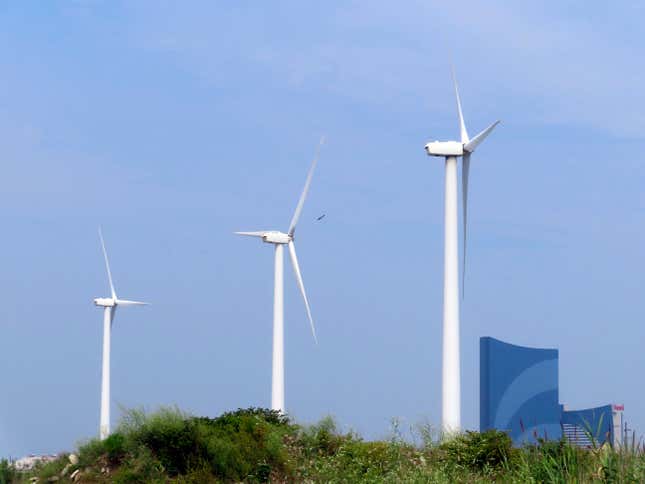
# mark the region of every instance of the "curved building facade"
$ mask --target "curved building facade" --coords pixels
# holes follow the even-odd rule
[[[561,419],[563,431],[567,439],[571,442],[581,447],[592,447],[596,445],[601,445],[606,442],[610,442],[614,445],[621,445],[617,435],[622,434],[621,423],[622,414],[614,410],[615,406],[610,404],[604,406],[579,410],[563,410]]]
[[[511,344],[489,337],[481,337],[480,342],[480,430],[496,429],[506,431],[516,445],[531,442],[535,442],[537,438],[558,439],[562,437],[561,415],[562,411],[559,404],[558,383],[558,350],[524,347]]]

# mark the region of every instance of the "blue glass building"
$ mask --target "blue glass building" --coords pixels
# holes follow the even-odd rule
[[[565,411],[559,401],[558,370],[558,350],[524,347],[511,344],[489,337],[481,337],[480,342],[480,430],[496,429],[508,432],[515,445],[534,443],[537,439],[556,440],[564,436],[574,443],[583,446],[608,442],[616,443],[617,431],[621,429],[622,407],[619,414],[616,406],[609,405],[577,411]]]

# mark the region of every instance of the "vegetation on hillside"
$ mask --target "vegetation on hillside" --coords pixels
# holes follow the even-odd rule
[[[365,441],[353,432],[340,432],[330,417],[313,426],[298,426],[276,411],[253,408],[226,413],[216,418],[195,417],[167,408],[151,414],[140,411],[128,412],[115,432],[104,441],[91,440],[81,445],[76,456],[64,455],[28,473],[19,473],[5,461],[0,463],[0,484],[15,482],[39,482],[130,483],[166,482],[203,484],[237,482],[336,483],[521,482],[645,482],[645,450],[638,444],[617,451],[608,446],[580,450],[564,442],[544,442],[519,449],[512,447],[510,438],[503,432],[469,432],[438,442],[427,428],[420,428],[418,442],[412,445],[397,435],[386,441]]]

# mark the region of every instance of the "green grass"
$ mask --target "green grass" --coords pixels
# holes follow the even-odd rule
[[[570,446],[566,441],[544,442],[518,449],[512,447],[510,438],[502,432],[468,432],[440,440],[430,426],[424,425],[416,427],[417,442],[412,443],[403,439],[395,422],[393,437],[382,441],[364,441],[357,433],[340,431],[332,418],[326,418],[311,426],[297,425],[278,412],[253,408],[226,413],[216,418],[194,417],[174,408],[164,408],[150,415],[138,410],[127,411],[114,433],[104,441],[89,440],[78,448],[79,463],[68,467],[66,475],[60,474],[69,461],[66,455],[27,474],[16,473],[6,461],[0,462],[0,483],[25,482],[34,475],[44,482],[56,475],[60,482],[70,482],[69,475],[78,468],[81,473],[81,482],[108,483],[227,483],[231,482],[346,483],[452,483],[516,482],[521,483],[562,482],[645,482],[645,450],[634,441],[621,451],[607,446],[585,450]]]

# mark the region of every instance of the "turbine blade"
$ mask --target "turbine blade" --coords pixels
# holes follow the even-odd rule
[[[295,244],[292,240],[288,245],[292,264],[299,288],[304,300],[305,305],[313,337],[316,344],[317,344],[317,338],[314,324],[310,308],[306,294],[304,285],[299,266],[295,248]]]
[[[128,300],[122,300],[118,299],[115,301],[117,306],[134,306],[149,305],[149,303],[145,302],[136,301]]]
[[[266,233],[266,231],[259,231],[255,232],[234,232],[234,234],[238,235],[256,237],[263,237]]]
[[[463,249],[462,272],[462,299],[465,295],[465,285],[466,263],[467,239],[467,218],[468,196],[468,186],[470,162],[470,153],[465,152],[463,156],[462,177],[462,186],[463,232]]]
[[[456,77],[456,75],[453,66],[452,70],[452,74],[458,110],[459,121],[460,127],[460,133],[461,143],[464,144],[469,142],[469,139],[464,120],[462,110]]]
[[[116,310],[116,306],[113,306],[109,308],[110,310],[110,328],[112,328],[113,323],[115,315]]]
[[[315,168],[320,154],[320,150],[324,142],[324,136],[322,136],[319,144],[316,150],[315,156],[309,170],[302,194],[301,195],[296,208],[289,227],[288,234],[293,237],[299,217],[303,207],[309,189],[313,174]]]
[[[106,250],[102,233],[101,227],[99,227],[99,234],[106,266],[111,292],[112,299],[117,299],[115,289],[113,283],[110,267],[108,257]]]
[[[500,122],[499,120],[493,123],[488,127],[475,136],[474,138],[464,145],[464,150],[472,153],[480,143],[484,141],[484,140]]]

